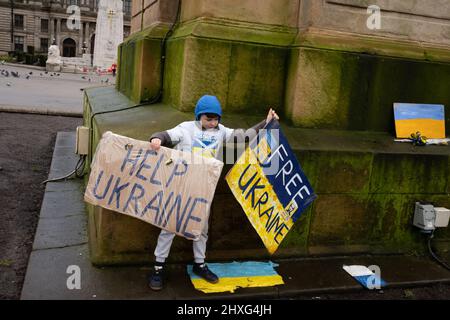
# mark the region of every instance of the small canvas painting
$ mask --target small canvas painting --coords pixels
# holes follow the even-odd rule
[[[394,103],[394,111],[396,134],[397,138],[410,138],[412,133],[420,132],[422,136],[435,139],[442,139],[446,137],[445,132],[445,122],[444,105],[427,104]]]

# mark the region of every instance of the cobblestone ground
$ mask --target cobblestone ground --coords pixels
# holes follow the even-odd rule
[[[32,109],[43,112],[65,112],[82,114],[83,89],[95,86],[109,85],[113,85],[116,79],[109,75],[83,74],[61,73],[47,73],[43,70],[39,70],[23,67],[19,67],[11,65],[0,65],[0,110],[3,108],[26,110]],[[12,71],[18,73],[19,77],[17,78],[12,75]]]

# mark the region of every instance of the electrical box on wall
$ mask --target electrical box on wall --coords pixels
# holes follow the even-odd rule
[[[434,208],[436,216],[435,221],[435,227],[447,227],[449,223],[450,214],[450,210],[446,208],[436,207],[438,208]]]
[[[445,208],[439,207],[434,207],[433,205],[416,202],[414,216],[413,225],[419,228],[424,232],[432,232],[435,228],[442,227],[447,227],[449,222],[450,214],[450,210]]]
[[[89,127],[79,126],[76,129],[76,136],[75,153],[79,155],[88,155],[89,151]]]
[[[431,231],[435,229],[434,226],[434,217],[435,219],[434,209],[433,205],[416,202],[415,206],[415,210],[413,224],[417,227],[425,231]]]

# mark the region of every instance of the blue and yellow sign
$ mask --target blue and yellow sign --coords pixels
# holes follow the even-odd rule
[[[196,289],[205,293],[229,292],[233,293],[237,288],[258,287],[266,287],[280,285],[284,284],[282,277],[273,269],[279,265],[271,262],[263,262],[249,261],[247,262],[217,263],[209,263],[208,266],[219,278],[219,282],[215,284],[212,284],[194,274],[192,270],[192,265],[187,265],[187,272],[191,279],[191,281]]]
[[[429,138],[442,139],[446,138],[445,127],[445,114],[444,105],[420,104],[398,103],[394,103],[394,113],[396,133],[397,138],[410,138],[413,133],[420,132],[422,136]]]
[[[250,144],[227,175],[226,180],[230,188],[262,240],[271,255],[273,254],[299,217],[312,202],[317,197],[301,168],[294,154],[281,130],[277,121],[271,121]]]

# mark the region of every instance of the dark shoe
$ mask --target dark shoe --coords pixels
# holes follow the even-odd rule
[[[155,266],[155,267],[149,278],[149,287],[153,290],[158,291],[162,289],[163,289],[164,275],[164,268],[160,266]]]
[[[218,282],[220,280],[219,279],[212,271],[211,272],[206,264],[207,263],[200,264],[194,263],[193,268],[193,273],[197,275],[207,281],[214,284]]]

